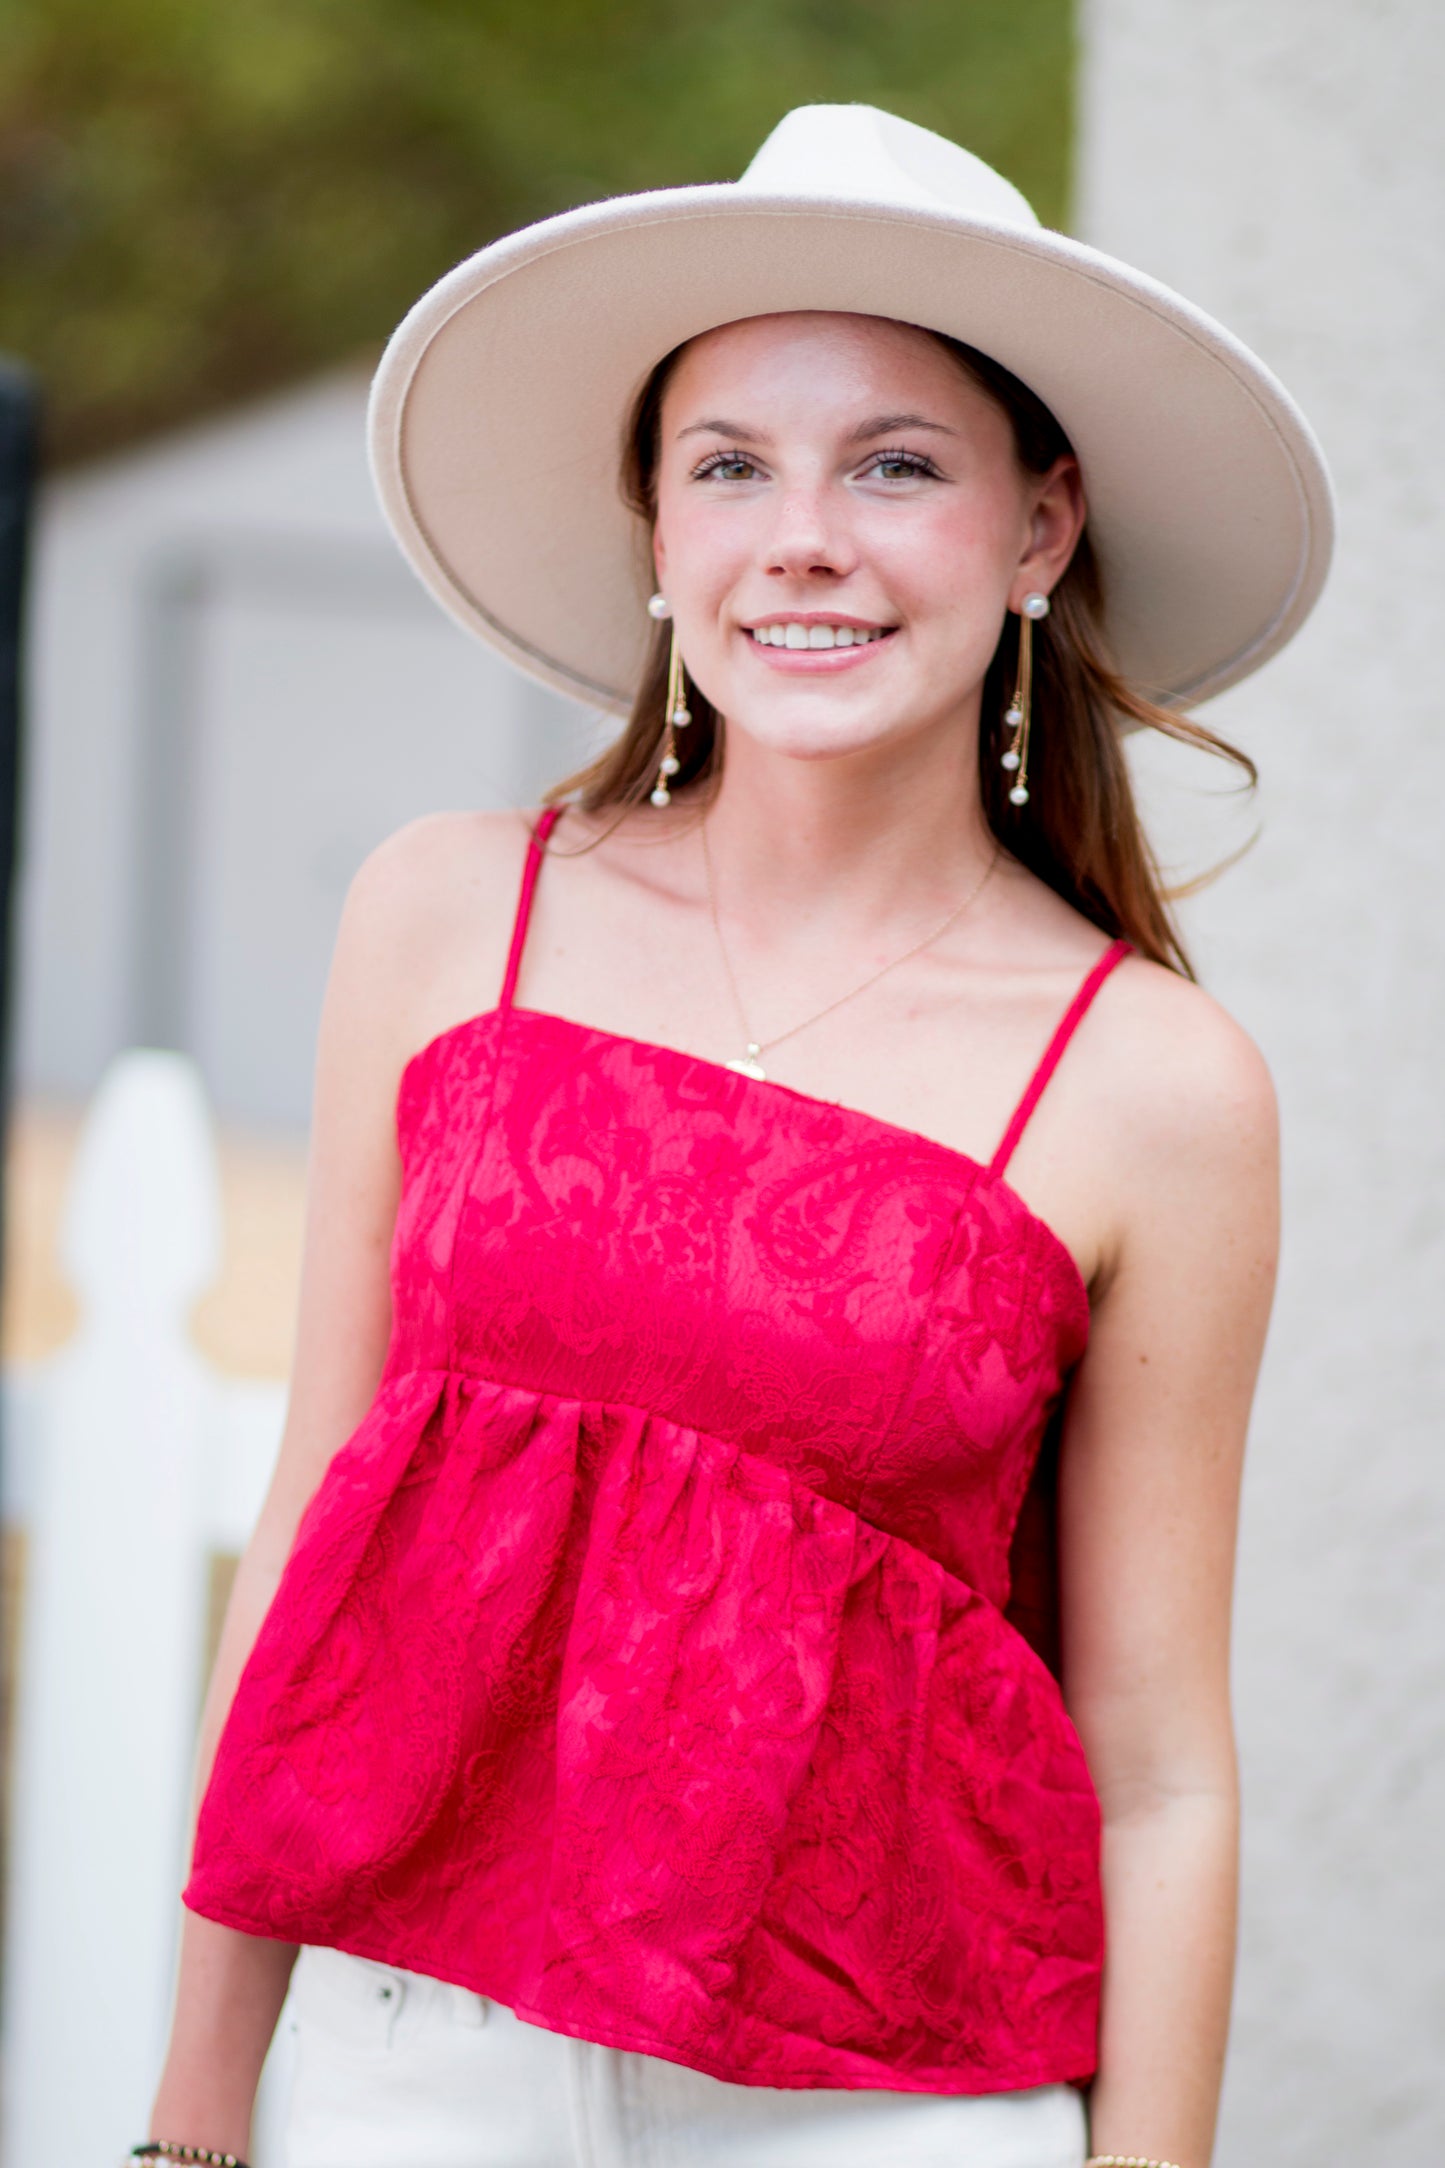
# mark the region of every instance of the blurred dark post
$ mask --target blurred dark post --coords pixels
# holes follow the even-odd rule
[[[35,471],[37,399],[33,381],[17,366],[0,358],[0,1232],[6,1225],[5,1144],[8,1137],[11,1090],[11,1030],[13,999],[13,905],[18,844],[21,767],[21,656],[23,601],[31,504]]]

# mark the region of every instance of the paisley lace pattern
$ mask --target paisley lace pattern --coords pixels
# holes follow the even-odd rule
[[[463,1984],[554,2030],[660,2055],[736,2082],[982,2093],[1092,2074],[1102,1942],[1096,1797],[1052,1671],[1009,1618],[1011,1542],[1047,1424],[1087,1338],[1087,1299],[1069,1253],[994,1171],[902,1129],[676,1052],[507,1005],[440,1034],[405,1069],[396,1110],[405,1177],[392,1250],[393,1335],[379,1392],[312,1499],[226,1723],[201,1814],[187,1904],[239,1930],[335,1947]]]

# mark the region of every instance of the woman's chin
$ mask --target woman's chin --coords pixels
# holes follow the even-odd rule
[[[846,712],[845,704],[839,701],[831,714],[822,703],[809,702],[761,712],[755,705],[740,711],[728,711],[726,725],[729,756],[741,740],[762,753],[806,761],[817,761],[885,751],[916,736],[916,729],[896,713]]]

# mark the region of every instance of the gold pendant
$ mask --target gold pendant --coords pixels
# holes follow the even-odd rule
[[[724,1064],[728,1069],[759,1081],[766,1081],[766,1075],[759,1059],[762,1050],[760,1045],[749,1042],[746,1054],[728,1061]]]

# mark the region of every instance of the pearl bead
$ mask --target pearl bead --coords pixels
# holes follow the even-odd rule
[[[672,711],[671,720],[675,727],[686,727],[692,720],[691,712],[684,705],[679,705]]]
[[[666,806],[670,801],[670,793],[664,785],[660,784],[651,792],[651,803],[655,806]]]
[[[1017,751],[1010,749],[1001,756],[1001,766],[1005,769],[1011,771],[1016,770],[1020,765],[1020,756]]]
[[[1016,806],[1022,806],[1028,802],[1029,794],[1026,788],[1021,785],[1016,785],[1008,792],[1009,802]]]
[[[657,621],[665,620],[671,616],[671,606],[666,597],[659,592],[651,596],[646,605],[649,616]]]
[[[1023,721],[1023,711],[1016,703],[1011,705],[1005,713],[1004,720],[1005,726],[1015,730]]]
[[[667,755],[660,761],[660,768],[662,775],[670,777],[678,773],[680,765],[679,759],[672,755]]]
[[[1040,592],[1033,592],[1025,597],[1022,604],[1022,614],[1033,620],[1039,620],[1049,614],[1050,604],[1048,596]]]

